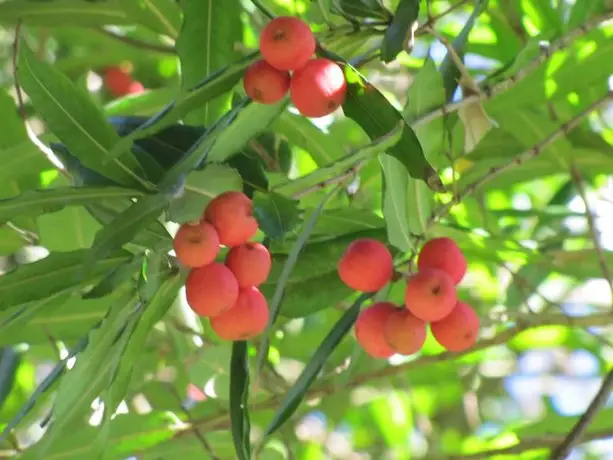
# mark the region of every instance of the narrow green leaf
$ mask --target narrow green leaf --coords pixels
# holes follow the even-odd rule
[[[117,252],[97,259],[86,277],[82,271],[82,262],[87,250],[80,250],[71,252],[56,252],[39,261],[24,265],[0,277],[0,310],[16,305],[43,299],[53,294],[75,286],[78,286],[130,260],[132,255],[124,251]]]
[[[200,219],[207,204],[216,196],[224,192],[234,190],[242,191],[242,179],[238,172],[233,168],[220,164],[213,163],[207,165],[201,170],[195,170],[188,174],[184,186],[184,192],[182,196],[172,201],[169,208],[170,219],[175,222],[180,223],[188,221]]]
[[[182,88],[186,91],[198,84],[202,79],[238,60],[241,55],[236,51],[235,44],[242,41],[242,26],[240,15],[242,8],[240,0],[226,0],[222,2],[214,0],[180,0],[180,4],[183,11],[183,24],[180,35],[176,43],[177,52],[181,61],[181,68]],[[232,97],[231,93],[227,92],[191,111],[185,118],[186,122],[191,124],[209,126],[229,109]]]
[[[39,231],[40,243],[48,250],[52,252],[59,251],[70,251],[87,248],[90,248],[94,241],[97,232],[101,230],[102,226],[85,208],[72,206],[56,212],[40,215],[36,220]]]
[[[181,12],[179,7],[174,0],[133,0],[122,2],[121,6],[127,13],[130,18],[154,31],[158,33],[164,34],[174,39],[178,36],[181,25]]]
[[[391,23],[386,30],[382,45],[382,61],[388,63],[394,60],[398,54],[402,51],[405,43],[409,37],[409,32],[413,26],[418,17],[419,11],[419,0],[400,0]]]
[[[135,157],[130,153],[110,162],[106,161],[111,147],[118,141],[119,137],[87,94],[76,88],[68,78],[48,63],[37,60],[34,54],[24,42],[22,41],[19,56],[19,70],[20,82],[31,99],[38,112],[44,119],[52,131],[85,166],[120,184],[148,189],[149,185],[142,177],[142,171]]]
[[[374,139],[371,143],[357,149],[340,159],[325,167],[319,168],[312,172],[304,176],[276,185],[272,190],[276,192],[291,195],[320,185],[332,177],[337,177],[348,172],[361,162],[370,160],[385,151],[390,149],[398,143],[403,135],[403,124],[398,124],[382,136]]]
[[[413,247],[411,232],[409,225],[408,206],[409,176],[396,158],[388,156],[379,158],[383,170],[384,178],[384,189],[383,212],[385,219],[390,244],[405,252],[410,251]]]
[[[276,239],[282,238],[288,233],[292,231],[299,222],[300,212],[298,208],[298,202],[275,193],[261,193],[257,192],[254,197],[253,201],[254,215],[258,221],[260,228],[269,238]]]
[[[391,13],[385,9],[379,1],[375,0],[339,0],[338,2],[334,2],[334,5],[338,7],[338,11],[336,8],[331,11],[339,12],[350,17],[365,18],[377,18],[387,20],[391,18]]]
[[[374,140],[388,133],[403,120],[402,114],[395,109],[380,91],[369,82],[354,68],[348,64],[343,64],[348,86],[347,98],[343,106],[344,114],[358,123],[370,138]],[[386,154],[394,157],[404,166],[413,178],[423,180],[431,188],[438,191],[443,191],[444,187],[435,170],[430,166],[425,157],[420,143],[415,133],[409,125],[404,122],[401,140],[392,147],[387,150]]]
[[[0,407],[3,407],[5,402],[12,390],[16,379],[18,369],[21,363],[21,353],[17,352],[13,347],[2,347],[0,350]]]
[[[270,303],[270,315],[266,331],[266,335],[261,342],[258,354],[258,371],[262,368],[264,361],[268,355],[268,349],[272,332],[272,328],[278,317],[287,284],[300,253],[306,244],[309,237],[319,217],[328,201],[337,193],[338,186],[325,195],[318,207],[314,209],[305,221],[299,234],[291,249],[278,280],[276,285],[274,294]]]
[[[474,26],[476,19],[485,9],[489,0],[476,0],[474,9],[461,31],[452,42],[452,46],[458,56],[462,57],[464,53],[464,49],[470,33]],[[440,67],[440,71],[442,76],[446,93],[446,99],[451,100],[456,89],[460,76],[460,72],[448,52]]]
[[[134,141],[156,133],[169,126],[183,117],[192,110],[223,94],[232,89],[237,82],[241,79],[245,69],[257,58],[258,54],[254,53],[212,74],[170,103],[138,128],[115,144],[109,153],[112,158],[129,151]]]
[[[179,93],[179,89],[173,86],[152,89],[145,92],[124,97],[110,101],[104,107],[104,114],[109,117],[124,115],[139,115],[143,116],[159,110],[170,102],[172,98]]]
[[[294,413],[304,398],[307,392],[328,359],[340,342],[346,335],[350,331],[358,316],[362,303],[374,295],[370,293],[368,294],[362,294],[348,310],[342,316],[325,338],[314,353],[312,358],[301,373],[296,382],[285,395],[273,419],[264,431],[264,437],[268,437],[283,425]]]
[[[91,267],[95,266],[95,261],[103,257],[112,251],[120,248],[125,244],[132,240],[140,230],[147,227],[158,218],[162,211],[169,204],[171,197],[167,194],[160,193],[158,194],[148,195],[144,196],[127,208],[112,221],[98,232],[94,241],[94,244],[87,255],[86,266]]]
[[[243,149],[249,140],[262,132],[284,111],[289,102],[285,99],[277,103],[268,105],[253,103],[242,109],[233,123],[219,135],[208,156],[206,161],[215,162],[222,162]]]
[[[103,2],[88,2],[77,0],[63,0],[28,2],[20,0],[11,0],[0,3],[0,24],[16,24],[18,20],[23,20],[25,24],[36,26],[65,26],[72,25],[76,26],[119,25],[132,23],[130,19],[122,7],[124,2],[120,0],[107,0]]]
[[[0,200],[0,223],[4,223],[18,216],[35,216],[46,213],[58,211],[67,206],[73,206],[84,205],[97,202],[104,199],[125,198],[129,198],[141,196],[142,192],[131,189],[116,187],[64,187],[45,190],[37,190],[27,191],[13,198]]]
[[[0,94],[0,122],[3,128],[0,132],[0,150],[8,149],[8,148],[16,146],[27,140],[26,133],[23,122],[19,116],[15,102],[8,92],[2,91]]]
[[[232,352],[230,378],[230,392],[229,397],[232,434],[236,455],[239,460],[251,460],[250,435],[250,424],[248,407],[249,381],[248,351],[247,342],[243,341],[235,341],[232,346]]]

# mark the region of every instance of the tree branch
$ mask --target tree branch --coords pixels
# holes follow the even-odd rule
[[[579,195],[584,203],[585,209],[585,214],[589,229],[602,273],[603,277],[607,282],[609,286],[611,295],[611,301],[613,306],[613,277],[604,255],[604,251],[600,242],[600,236],[598,232],[594,216],[590,208],[586,192],[581,175],[573,161],[571,168],[571,176],[576,187]]]
[[[559,128],[537,144],[513,158],[510,162],[490,168],[488,172],[462,190],[449,202],[433,212],[427,223],[428,227],[435,223],[436,220],[446,215],[453,206],[459,203],[474,192],[480,187],[501,173],[520,165],[539,156],[548,146],[561,137],[567,135],[590,113],[613,100],[613,91],[609,91],[604,97],[593,103],[570,120],[562,124]]]
[[[608,373],[603,382],[600,389],[592,401],[583,415],[579,419],[571,431],[552,452],[551,456],[551,460],[564,460],[570,452],[573,446],[579,442],[597,414],[605,405],[613,389],[613,369]]]

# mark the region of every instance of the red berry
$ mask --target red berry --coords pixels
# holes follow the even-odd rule
[[[357,341],[366,352],[371,356],[375,358],[387,358],[391,356],[395,353],[392,347],[385,341],[384,331],[385,325],[388,319],[397,309],[395,305],[389,302],[379,302],[361,311],[355,323],[355,333]]]
[[[308,24],[298,18],[284,16],[286,17],[277,17],[269,22],[264,28],[260,36],[260,51],[264,59],[272,66],[277,69],[285,71],[298,69],[304,65],[313,56],[316,46],[315,38]]]
[[[406,309],[398,309],[388,317],[384,329],[384,337],[387,343],[393,348],[395,352],[404,355],[410,355],[419,351],[423,346],[425,342],[427,333],[427,327],[426,322],[418,318]]]
[[[261,285],[267,278],[270,272],[272,264],[271,256],[267,248],[259,243],[249,242],[242,245],[234,247],[227,254],[225,263],[236,277],[241,288]]]
[[[175,235],[173,242],[173,246],[177,257],[182,264],[188,267],[200,267],[208,264],[214,261],[219,251],[219,237],[214,227],[206,222],[200,222],[194,225],[187,223],[182,224]]]
[[[283,99],[289,90],[290,82],[290,74],[286,71],[278,70],[271,66],[266,61],[260,60],[249,66],[245,72],[243,80],[243,86],[248,97],[261,104],[273,104]]]
[[[375,239],[367,238],[362,238],[354,241],[350,244],[343,254],[338,264],[338,272],[341,279],[346,285],[355,290],[366,292],[374,292],[380,290],[391,280],[393,273],[393,259],[391,253],[385,245]]]
[[[211,319],[210,323],[213,330],[221,339],[234,341],[250,339],[262,333],[266,328],[269,317],[269,309],[267,301],[263,294],[256,287],[249,287],[251,288],[241,289],[236,302],[230,309],[219,315]]]
[[[292,103],[301,114],[307,117],[316,118],[325,116],[335,111],[345,100],[347,86],[343,70],[334,62],[321,58],[311,60],[303,67],[293,74],[290,86],[290,95]]]
[[[188,275],[185,283],[187,303],[196,314],[206,317],[213,317],[219,315],[233,306],[238,298],[239,292],[239,288],[237,280],[230,270],[225,265],[214,262],[205,266],[192,269]]]
[[[434,337],[439,344],[449,351],[458,352],[466,350],[472,347],[476,342],[478,335],[480,321],[475,311],[465,303],[458,301],[450,314],[443,319],[439,321],[431,323],[431,331]]]
[[[405,293],[405,304],[407,309],[417,317],[425,321],[438,321],[450,314],[457,301],[457,294],[455,286],[452,279],[447,273],[440,270],[432,269],[425,269],[415,274],[408,278]]]
[[[131,76],[118,67],[108,67],[105,71],[103,79],[104,81],[104,85],[113,96],[120,97],[129,93],[131,84],[132,84],[133,80]]]
[[[467,269],[467,262],[461,250],[451,238],[445,237],[441,237],[432,239],[425,243],[419,254],[418,261],[418,269],[432,268],[444,271],[450,275],[456,285],[463,279]]]
[[[253,216],[252,202],[243,192],[233,191],[222,193],[213,199],[208,205],[205,211],[205,219],[213,225],[218,233],[221,244],[231,247],[240,245],[245,243],[256,234],[258,227],[257,221]]]

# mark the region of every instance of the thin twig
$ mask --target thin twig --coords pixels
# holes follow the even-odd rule
[[[115,40],[134,47],[142,49],[166,54],[170,54],[175,55],[176,51],[174,47],[165,45],[146,42],[141,40],[126,36],[118,34],[104,28],[100,27],[92,28],[102,34],[106,36]]]
[[[611,295],[611,302],[613,306],[613,277],[604,255],[604,251],[600,241],[600,237],[594,217],[589,205],[587,195],[580,172],[574,163],[570,167],[571,172],[571,176],[576,187],[579,195],[584,203],[585,209],[585,215],[594,246],[598,259],[601,271],[604,278],[608,283]]]
[[[269,154],[264,147],[264,146],[255,140],[252,139],[248,141],[249,148],[250,146],[258,156],[263,160],[267,167],[276,172],[280,172],[281,168],[278,162],[271,156]]]
[[[498,175],[516,166],[522,165],[528,161],[537,157],[552,143],[561,137],[566,135],[572,131],[588,114],[613,100],[613,92],[608,92],[604,97],[593,103],[570,120],[564,123],[556,130],[539,143],[518,155],[511,161],[501,165],[490,168],[487,173],[467,186],[460,192],[449,202],[433,212],[427,223],[428,227],[435,223],[437,219],[446,215],[453,206],[459,203],[474,192],[480,187]]]
[[[574,40],[588,33],[603,22],[613,18],[613,10],[612,10],[583,24],[559,39],[546,48],[541,48],[541,54],[516,74],[491,86],[485,84],[481,87],[482,93],[469,96],[457,102],[440,106],[421,116],[414,120],[411,124],[412,128],[428,123],[433,120],[446,115],[456,112],[462,108],[473,103],[490,99],[514,86],[529,75],[541,65],[545,62],[555,53],[565,48]]]
[[[562,460],[566,458],[573,446],[578,443],[598,413],[605,405],[613,389],[613,369],[611,369],[605,378],[598,392],[584,413],[579,419],[568,435],[556,448],[552,450],[551,460]]]
[[[274,19],[275,15],[259,0],[251,0],[251,1],[256,8],[261,11],[264,15],[270,19]]]
[[[469,0],[461,0],[438,15],[430,17],[425,23],[418,27],[415,33],[415,37],[426,34],[428,32],[428,28],[432,27],[436,22],[452,13],[457,9],[468,3]]]
[[[347,181],[352,178],[356,176],[361,168],[365,165],[366,161],[365,160],[361,160],[340,174],[322,181],[310,187],[295,193],[291,196],[295,199],[298,199],[307,195],[321,190],[329,186],[338,184]]]
[[[19,66],[18,62],[19,52],[19,46],[21,35],[21,20],[18,20],[15,26],[13,48],[13,54],[12,58],[13,70],[14,86],[18,102],[19,114],[23,121],[27,136],[30,140],[53,166],[67,179],[71,179],[71,175],[65,168],[61,161],[57,157],[54,152],[39,139],[30,126],[28,122],[22,93],[19,81]]]

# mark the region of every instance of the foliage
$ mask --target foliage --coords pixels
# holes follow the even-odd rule
[[[262,459],[375,458],[544,458],[560,444],[585,442],[576,451],[577,458],[603,458],[613,445],[586,442],[613,436],[613,406],[590,408],[579,440],[568,436],[593,398],[612,362],[613,244],[611,238],[613,147],[610,82],[613,64],[613,5],[610,1],[416,0],[179,0],[0,0],[0,339],[0,458],[47,459],[169,459],[176,458]],[[427,237],[451,236],[469,258],[469,274],[459,296],[475,307],[483,321],[480,340],[471,351],[447,353],[430,337],[419,355],[375,361],[359,349],[350,330],[360,309],[374,297],[350,292],[338,279],[335,264],[350,241],[367,235],[389,243],[401,270]],[[262,289],[272,308],[267,333],[253,342],[218,343],[207,324],[187,309],[182,288],[185,273],[170,250],[176,225],[195,219],[213,197],[227,190],[242,190],[252,198],[263,239],[273,255],[273,269]],[[319,41],[319,54],[340,62],[349,84],[344,108],[330,117],[312,120],[297,115],[287,100],[262,106],[245,98],[240,76],[258,56],[257,36],[271,15],[297,15],[309,22]],[[116,98],[103,86],[104,69],[121,65],[148,90]],[[373,298],[402,302],[401,283],[393,283]]]

